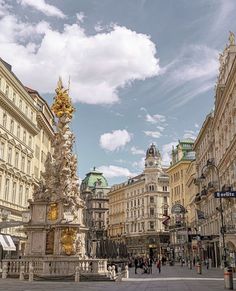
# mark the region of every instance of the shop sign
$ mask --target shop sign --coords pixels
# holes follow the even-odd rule
[[[172,214],[176,214],[185,213],[186,211],[186,209],[180,204],[176,204],[172,207],[171,212]]]
[[[214,193],[215,198],[236,198],[236,191],[228,191],[224,192],[226,191],[222,192],[219,191]]]

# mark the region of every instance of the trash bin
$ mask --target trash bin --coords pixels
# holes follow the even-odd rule
[[[197,274],[202,274],[202,267],[201,263],[198,263],[196,264]]]
[[[228,267],[224,268],[224,279],[225,289],[228,289],[233,290],[233,272],[232,267]]]

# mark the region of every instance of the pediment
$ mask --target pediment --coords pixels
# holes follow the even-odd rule
[[[1,133],[1,138],[8,140],[9,140],[9,138],[8,134],[4,133],[2,135]]]

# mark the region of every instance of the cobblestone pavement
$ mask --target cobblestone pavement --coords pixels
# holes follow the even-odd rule
[[[176,266],[171,267],[169,266],[163,266],[161,274],[158,274],[157,269],[153,267],[153,274],[141,274],[141,269],[138,270],[138,275],[134,274],[134,269],[130,268],[130,278],[128,281],[116,282],[81,282],[77,283],[71,282],[53,282],[37,281],[33,282],[21,281],[17,279],[6,279],[4,280],[0,279],[0,291],[31,291],[35,290],[40,291],[83,291],[139,291],[208,291],[215,290],[213,291],[224,290],[223,270],[219,269],[213,269],[209,270],[203,269],[203,274],[201,275],[196,274],[196,269],[190,270],[186,267]],[[234,280],[234,288],[236,291],[236,280]]]

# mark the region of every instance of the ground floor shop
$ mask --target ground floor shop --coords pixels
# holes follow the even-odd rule
[[[162,234],[164,233],[160,233],[160,234],[147,235],[133,236],[126,237],[126,243],[129,256],[132,257],[140,256],[144,257],[145,256],[152,257],[167,256],[169,243],[170,243],[170,237],[168,233]]]

